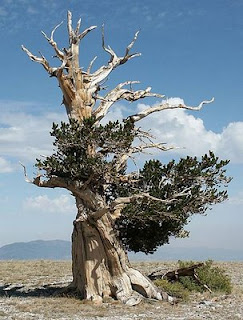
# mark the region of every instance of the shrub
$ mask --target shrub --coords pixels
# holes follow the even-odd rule
[[[201,283],[201,284],[196,281],[192,276],[182,276],[178,278],[178,281],[170,282],[164,279],[158,279],[154,281],[155,284],[170,295],[177,298],[186,301],[189,297],[190,292],[203,292],[207,289],[202,285],[206,285],[214,292],[219,292],[229,294],[232,290],[232,285],[230,279],[222,268],[213,265],[213,260],[208,260],[200,267],[196,269],[196,272]],[[178,261],[179,268],[189,267],[196,264],[196,262],[190,261]]]
[[[159,279],[154,281],[155,285],[162,289],[162,290],[166,292],[170,295],[179,299],[184,300],[182,301],[187,301],[189,297],[189,292],[180,282],[176,282],[172,283],[164,279]]]
[[[207,285],[213,292],[220,292],[228,294],[232,292],[232,286],[230,278],[226,275],[225,270],[217,266],[213,266],[213,260],[209,260],[203,263],[205,264],[197,269],[196,268],[196,272],[201,283],[201,284],[197,283],[192,277],[180,277],[179,282],[186,288],[190,291],[195,291],[202,292],[206,290],[203,284]],[[180,268],[188,267],[192,265],[196,263],[191,261],[187,262],[178,261]]]

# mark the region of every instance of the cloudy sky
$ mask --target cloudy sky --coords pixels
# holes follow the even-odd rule
[[[212,149],[221,159],[231,159],[227,174],[233,177],[229,190],[229,201],[212,208],[207,217],[196,216],[187,227],[192,233],[189,239],[172,241],[173,246],[203,246],[207,247],[241,249],[243,241],[243,111],[243,19],[243,0],[206,0],[202,1],[188,0],[154,0],[146,1],[140,0],[128,1],[106,0],[102,1],[60,0],[0,0],[0,29],[1,45],[0,58],[1,64],[0,111],[0,246],[11,242],[41,239],[70,239],[75,211],[74,202],[68,193],[62,190],[42,190],[24,181],[23,171],[19,161],[25,164],[31,177],[35,172],[34,164],[37,156],[51,154],[52,148],[49,132],[53,121],[58,122],[67,118],[61,105],[62,97],[55,80],[49,77],[39,65],[30,61],[19,47],[23,44],[36,54],[40,51],[51,61],[52,53],[40,31],[50,33],[54,26],[64,20],[63,26],[56,32],[56,39],[62,47],[67,45],[67,37],[65,25],[67,9],[72,11],[74,21],[81,17],[83,22],[83,28],[93,25],[99,26],[81,44],[81,64],[85,69],[93,57],[99,55],[94,67],[107,63],[108,58],[101,49],[101,25],[105,23],[106,41],[120,56],[136,31],[140,29],[140,36],[133,50],[143,53],[140,58],[136,58],[114,71],[108,82],[110,89],[118,83],[128,80],[140,80],[139,88],[151,86],[154,92],[163,94],[172,101],[183,101],[189,105],[197,105],[203,100],[215,97],[215,102],[196,113],[172,110],[154,114],[140,123],[143,128],[150,129],[160,142],[166,142],[181,148],[174,151],[153,155],[163,161],[187,155],[200,156]],[[108,115],[108,119],[115,119],[153,105],[161,101],[148,99],[131,105],[121,103],[113,107]]]

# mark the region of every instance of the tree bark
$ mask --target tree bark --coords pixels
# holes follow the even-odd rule
[[[69,287],[77,293],[81,298],[93,301],[98,303],[111,298],[117,299],[126,304],[130,305],[134,305],[140,302],[144,297],[162,300],[164,296],[152,282],[138,271],[131,267],[126,254],[121,244],[113,227],[114,223],[111,213],[107,213],[97,220],[92,219],[89,210],[85,207],[80,199],[76,199],[78,208],[77,218],[74,222],[74,227],[72,237],[72,263],[73,281]]]

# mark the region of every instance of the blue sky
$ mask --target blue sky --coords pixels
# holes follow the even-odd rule
[[[39,239],[69,239],[72,229],[72,221],[75,216],[75,208],[72,198],[64,190],[42,190],[25,182],[18,160],[26,165],[30,176],[35,172],[33,165],[40,154],[50,154],[52,147],[49,132],[53,121],[57,122],[65,118],[64,110],[61,106],[62,97],[55,80],[49,78],[42,67],[30,61],[20,48],[22,43],[36,55],[39,50],[51,61],[52,51],[39,31],[44,30],[47,34],[60,22],[64,21],[63,25],[56,33],[56,39],[63,48],[67,43],[65,22],[67,9],[73,11],[73,22],[82,16],[83,28],[97,24],[97,29],[84,39],[81,45],[81,66],[86,67],[94,56],[99,55],[94,67],[105,64],[108,58],[101,48],[101,25],[105,23],[106,43],[121,55],[136,31],[140,29],[140,35],[133,50],[143,53],[140,58],[136,58],[114,71],[108,82],[110,88],[121,82],[128,80],[141,80],[140,89],[151,85],[154,92],[165,94],[168,99],[183,99],[187,105],[197,105],[203,100],[215,97],[215,103],[206,106],[198,113],[190,113],[182,110],[165,112],[153,115],[140,123],[144,128],[149,129],[162,141],[182,147],[174,151],[154,155],[164,161],[189,154],[199,156],[211,149],[222,158],[231,160],[227,173],[234,178],[229,187],[230,200],[213,208],[206,217],[196,216],[188,226],[191,233],[190,239],[172,241],[173,246],[202,246],[240,249],[243,241],[243,186],[242,182],[243,166],[243,21],[243,0],[206,0],[202,1],[188,0],[113,1],[43,0],[0,0],[0,31],[1,43],[0,58],[1,64],[0,111],[0,246],[12,242]],[[127,113],[143,109],[160,101],[147,99],[131,105],[121,103],[113,108],[108,115],[109,119],[120,118]]]

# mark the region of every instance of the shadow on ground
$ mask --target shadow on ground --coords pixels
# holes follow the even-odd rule
[[[48,297],[59,296],[63,296],[67,288],[67,286],[63,286],[59,287],[47,284],[37,288],[27,288],[26,286],[22,285],[17,285],[8,284],[4,285],[0,285],[0,297]]]

